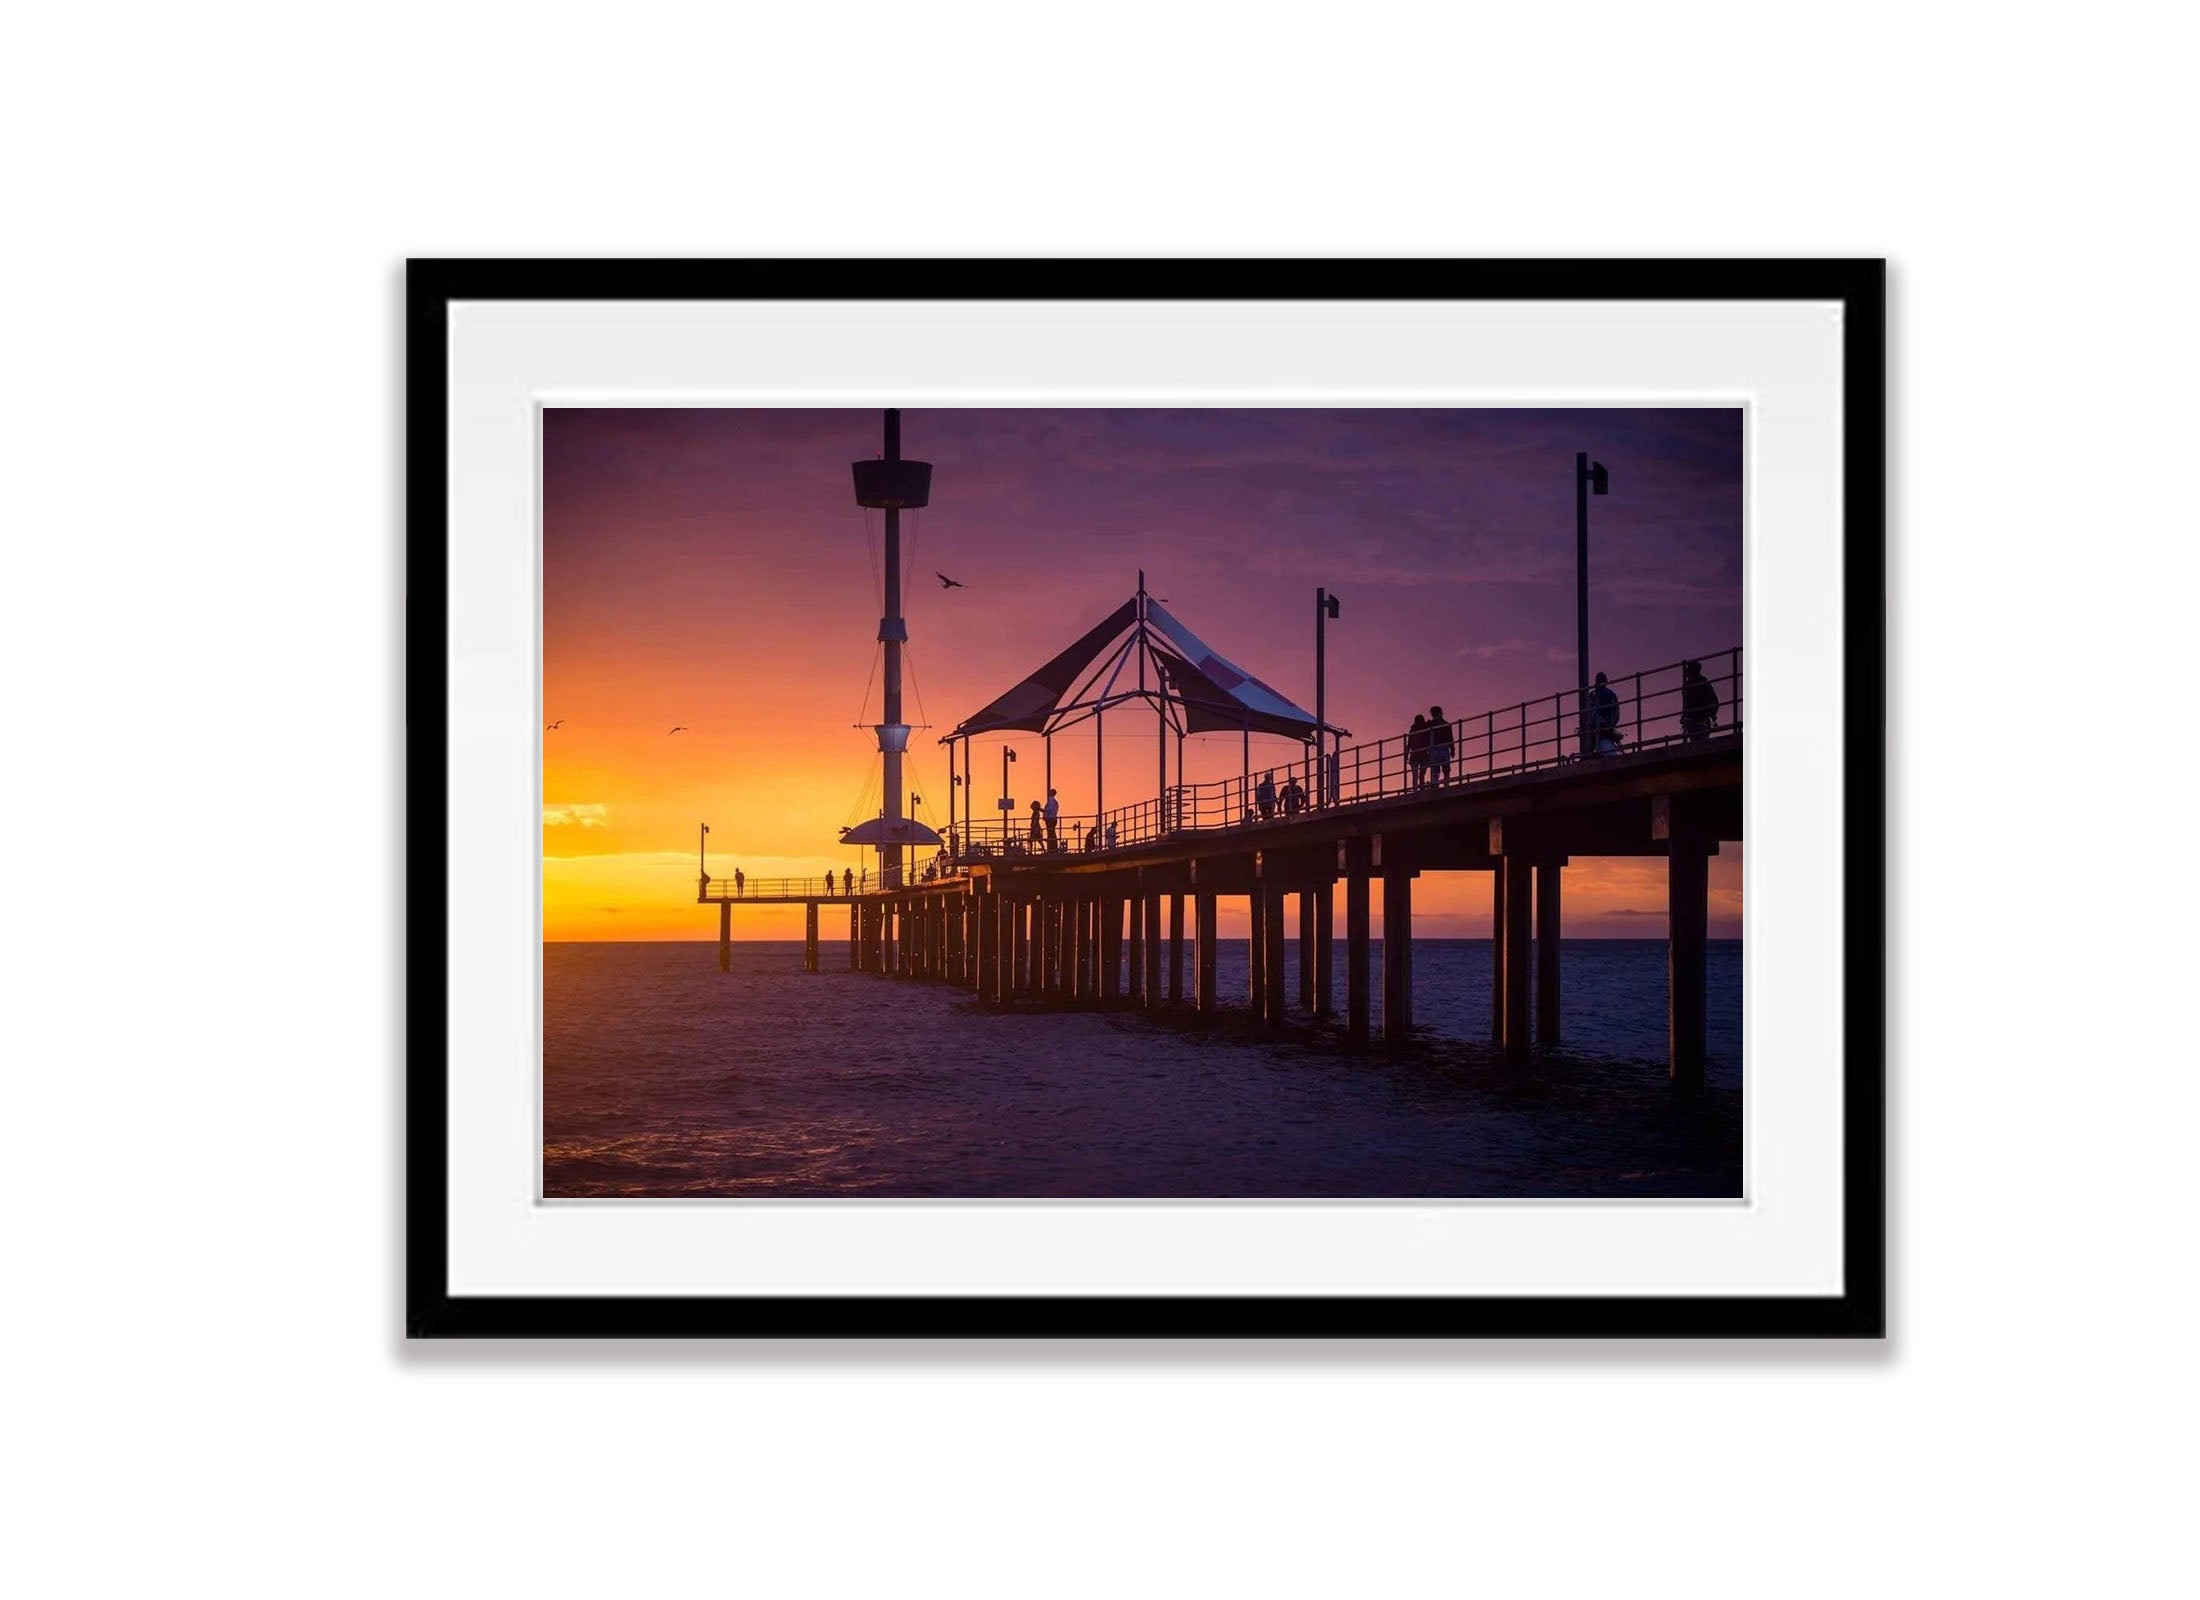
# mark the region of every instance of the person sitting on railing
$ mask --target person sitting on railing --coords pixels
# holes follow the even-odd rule
[[[1683,662],[1681,723],[1684,737],[1692,740],[1706,737],[1717,725],[1720,702],[1715,688],[1704,674],[1700,660]]]
[[[1274,819],[1277,803],[1277,793],[1272,771],[1265,774],[1255,792],[1255,800],[1260,820],[1266,822]]]
[[[1431,707],[1427,732],[1431,781],[1440,784],[1448,780],[1453,750],[1453,733],[1441,706]]]
[[[1619,730],[1620,716],[1620,701],[1615,691],[1609,686],[1606,675],[1600,671],[1596,675],[1591,697],[1592,752],[1597,755],[1618,754],[1623,746]]]
[[[1404,740],[1412,787],[1417,788],[1423,786],[1426,780],[1430,752],[1429,733],[1426,718],[1417,713]]]

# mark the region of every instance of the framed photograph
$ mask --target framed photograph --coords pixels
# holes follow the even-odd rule
[[[414,1336],[1878,1336],[1884,1331],[1884,270],[1880,261],[480,261],[414,261],[408,269],[408,1329]]]

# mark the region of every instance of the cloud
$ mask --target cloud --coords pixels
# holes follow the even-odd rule
[[[608,806],[601,804],[568,804],[543,807],[542,823],[545,828],[575,826],[585,829],[608,827]]]
[[[1638,917],[1661,918],[1668,914],[1662,910],[1623,907],[1596,911],[1592,915],[1612,917]]]

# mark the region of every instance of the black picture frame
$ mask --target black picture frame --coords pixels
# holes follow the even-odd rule
[[[448,517],[448,307],[459,301],[877,299],[883,263],[851,260],[437,260],[408,262],[406,302],[407,726],[406,1330],[409,1337],[1255,1338],[1410,1337],[1883,1337],[1885,1330],[1885,263],[1880,260],[909,260],[892,262],[893,298],[1017,300],[1516,300],[1839,301],[1844,308],[1842,386],[1845,758],[1843,1292],[1833,1296],[1621,1297],[763,1297],[521,1297],[452,1295],[448,1279]]]

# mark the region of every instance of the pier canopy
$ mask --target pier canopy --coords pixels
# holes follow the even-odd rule
[[[1223,731],[1268,734],[1304,741],[1316,735],[1315,717],[1208,645],[1146,592],[1141,589],[1059,654],[942,737],[942,744],[999,731],[1020,731],[1049,735],[1126,700],[1160,700],[1179,733]],[[1149,658],[1155,669],[1151,683],[1141,668]]]
[[[904,817],[894,818],[879,816],[843,830],[839,843],[846,845],[877,846],[902,845],[937,845],[943,842],[934,830],[913,819]]]

